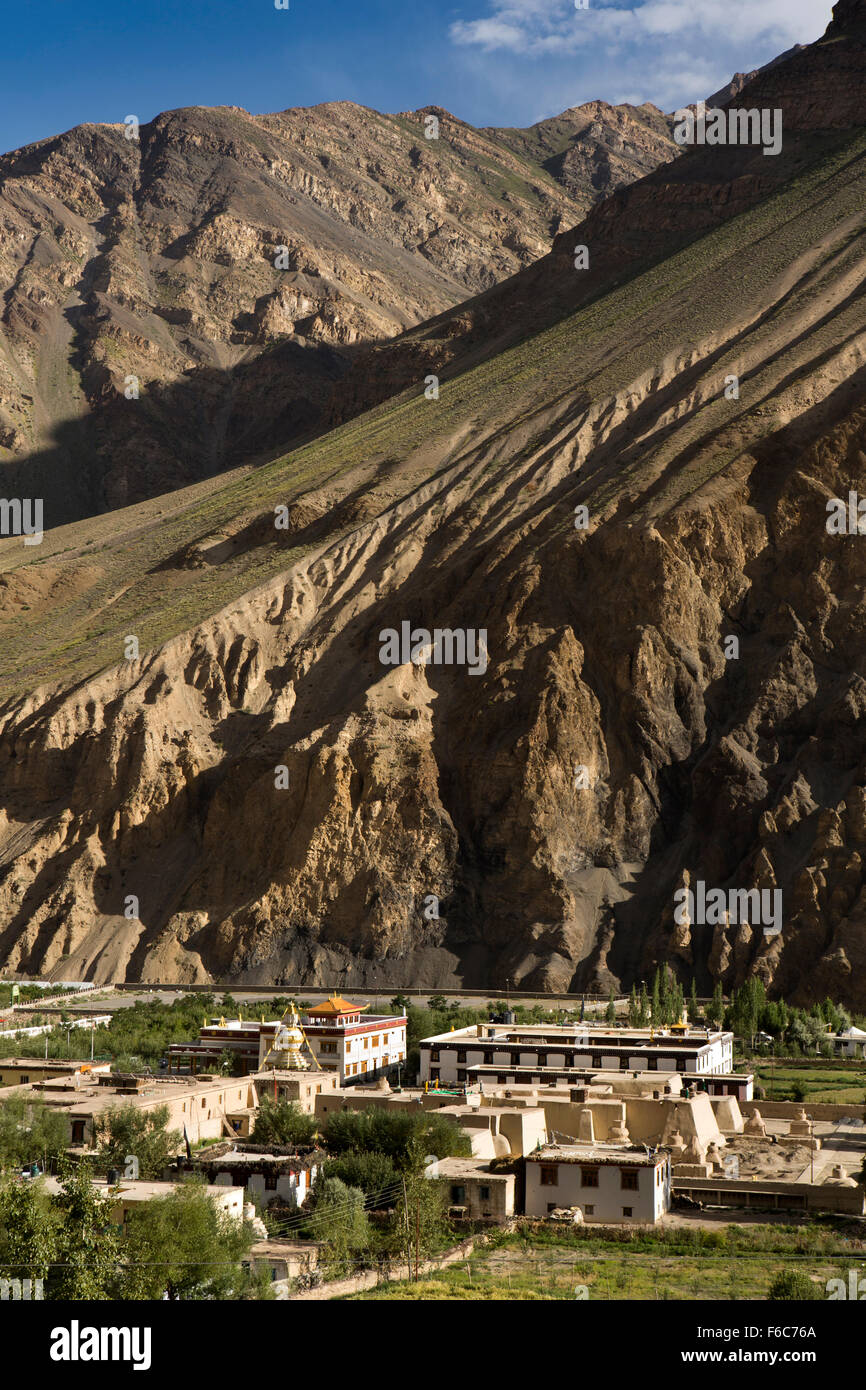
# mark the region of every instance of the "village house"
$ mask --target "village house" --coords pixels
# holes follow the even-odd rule
[[[202,1174],[217,1188],[231,1187],[245,1189],[249,1197],[257,1195],[265,1206],[275,1202],[298,1209],[303,1205],[322,1170],[325,1154],[311,1145],[296,1150],[277,1145],[263,1146],[249,1144],[239,1149],[231,1143],[207,1149],[181,1165],[185,1171]]]
[[[115,1181],[96,1177],[91,1180],[97,1195],[111,1199],[110,1220],[126,1234],[130,1214],[140,1205],[169,1195],[176,1190],[179,1184],[169,1181],[128,1180],[121,1178]],[[224,1186],[208,1186],[205,1190],[221,1211],[234,1220],[243,1221],[245,1200],[243,1187],[228,1187]],[[53,1195],[62,1194],[61,1181],[53,1176],[40,1179],[46,1191]]]
[[[339,1075],[317,1071],[303,1071],[274,1069],[254,1072],[252,1077],[260,1102],[265,1098],[292,1103],[308,1114],[320,1114],[319,1098],[326,1097],[333,1099],[341,1094]]]
[[[33,1084],[26,1090],[50,1108],[59,1111],[68,1121],[70,1147],[89,1150],[95,1144],[95,1122],[111,1108],[129,1104],[146,1111],[168,1107],[167,1128],[177,1130],[191,1144],[210,1139],[249,1134],[259,1100],[254,1085],[249,1079],[216,1078],[205,1075],[195,1078],[172,1078],[115,1073],[91,1075],[75,1073],[72,1077],[50,1079]]]
[[[451,1157],[438,1160],[426,1170],[427,1176],[445,1184],[450,1217],[505,1222],[516,1213],[517,1173],[497,1169],[496,1165],[467,1158]]]
[[[72,1078],[77,1074],[83,1079],[90,1080],[95,1077],[110,1074],[110,1062],[94,1062],[79,1060],[72,1060],[25,1058],[0,1058],[0,1087],[27,1085],[51,1079]]]
[[[560,1144],[552,1143],[527,1156],[525,1162],[525,1211],[527,1216],[545,1217],[557,1209],[578,1209],[584,1221],[611,1224],[641,1223],[654,1224],[671,1208],[671,1167],[669,1154],[661,1150],[652,1151],[643,1146]]]

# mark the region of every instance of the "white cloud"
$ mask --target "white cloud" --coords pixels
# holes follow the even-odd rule
[[[588,10],[575,10],[573,0],[490,0],[490,16],[451,24],[450,37],[456,44],[476,46],[487,52],[503,51],[526,55],[566,55],[597,44],[677,41],[691,46],[719,42],[744,45],[774,44],[778,51],[817,38],[829,22],[832,0],[643,0],[632,9],[618,0],[591,0]]]

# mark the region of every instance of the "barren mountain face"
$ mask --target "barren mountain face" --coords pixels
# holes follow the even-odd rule
[[[9,487],[43,496],[50,526],[161,493],[207,476],[318,427],[359,343],[384,340],[514,273],[549,250],[554,234],[573,224],[597,198],[675,155],[670,120],[652,108],[613,108],[597,102],[527,131],[477,131],[439,108],[392,117],[346,102],[258,117],[231,108],[170,111],[145,126],[83,126],[0,159],[0,277],[5,289],[0,331],[0,456]]]
[[[863,248],[866,225],[866,0],[846,0],[824,40],[755,75],[735,104],[783,111],[784,147],[777,156],[749,146],[700,147],[607,198],[525,270],[387,342],[358,349],[330,402],[336,428],[264,464],[50,532],[39,547],[1,542],[0,958],[13,969],[71,978],[361,984],[599,989],[643,979],[663,960],[704,993],[719,978],[727,991],[752,973],[796,1003],[827,995],[866,1008],[866,533],[866,308]],[[759,917],[676,920],[674,904],[686,870],[692,890],[782,893],[781,931]]]

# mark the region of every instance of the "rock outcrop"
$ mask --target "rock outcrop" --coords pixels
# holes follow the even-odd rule
[[[0,542],[6,600],[0,611],[0,960],[14,969],[71,978],[404,985],[603,989],[645,979],[662,960],[703,992],[759,974],[771,992],[802,1003],[827,994],[866,1009],[866,541],[858,526],[858,496],[866,493],[866,317],[862,248],[866,227],[866,2],[838,4],[829,38],[757,75],[744,97],[782,107],[790,130],[780,157],[742,148],[697,149],[600,203],[548,256],[460,307],[359,356],[342,383],[358,390],[335,431],[245,475],[49,535],[35,558]],[[781,932],[754,918],[676,921],[673,904],[686,870],[690,884],[783,895]],[[403,626],[446,634],[436,651],[392,653],[387,636]],[[363,415],[361,361],[370,391],[398,393]],[[573,251],[586,242],[592,267],[583,281]],[[441,376],[439,395],[424,394],[426,368]]]

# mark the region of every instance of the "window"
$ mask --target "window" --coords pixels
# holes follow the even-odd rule
[[[581,1186],[589,1188],[599,1188],[599,1169],[596,1167],[582,1167],[581,1172]]]
[[[631,1206],[622,1208],[622,1213],[624,1217],[631,1217],[633,1213],[633,1209]]]
[[[366,1059],[360,1063],[362,1073],[366,1073],[367,1069],[367,1064]]]
[[[457,1054],[457,1063],[466,1063],[467,1054],[465,1049],[458,1049]]]
[[[541,1164],[540,1185],[547,1186],[558,1185],[558,1164]]]
[[[80,1143],[84,1141],[85,1133],[85,1121],[81,1120],[76,1120],[72,1122],[71,1131],[72,1143]]]
[[[556,1203],[550,1201],[547,1205],[547,1212],[550,1213],[556,1210]]]
[[[265,1177],[265,1190],[274,1191],[277,1189],[277,1174],[268,1172]]]
[[[621,1172],[621,1190],[637,1191],[639,1187],[637,1170],[623,1169]]]
[[[206,1103],[206,1099],[202,1097],[201,1102],[201,1108],[205,1108]]]
[[[479,1201],[485,1202],[490,1200],[490,1187],[482,1185],[479,1188]]]
[[[583,1211],[585,1216],[590,1216],[594,1215],[594,1205],[590,1204],[584,1204]]]
[[[458,1068],[457,1073],[457,1082],[465,1082],[467,1074],[466,1068]]]
[[[431,1050],[430,1054],[430,1058],[431,1062],[436,1062],[440,1061],[440,1050],[437,1048]]]
[[[337,1046],[336,1042],[322,1042],[320,1045],[320,1050],[322,1053],[335,1054],[337,1050]]]
[[[372,1046],[375,1048],[379,1046],[380,1039],[378,1035],[372,1037]]]
[[[459,1206],[465,1205],[466,1199],[465,1187],[460,1185],[452,1185],[451,1190],[451,1204]]]

